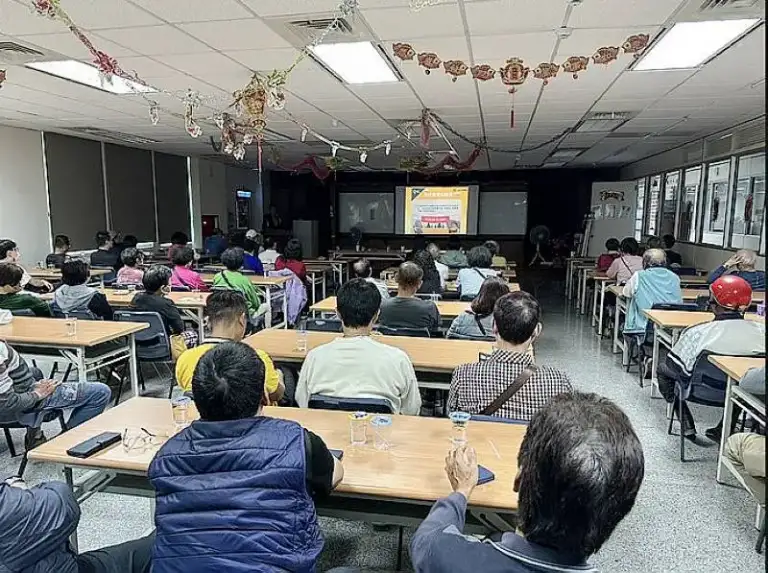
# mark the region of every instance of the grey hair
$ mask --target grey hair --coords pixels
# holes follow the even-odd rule
[[[754,270],[757,263],[757,256],[754,250],[747,249],[741,249],[736,252],[736,256],[738,256],[741,258],[741,262],[739,265],[740,270],[746,270],[744,271]]]
[[[661,267],[666,266],[666,255],[664,250],[655,248],[646,250],[643,255],[643,264],[644,268]]]
[[[437,259],[440,253],[440,250],[438,246],[434,243],[429,243],[426,248],[426,249],[429,253],[434,259]]]

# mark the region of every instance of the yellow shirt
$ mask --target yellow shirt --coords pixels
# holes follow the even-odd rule
[[[184,392],[192,389],[192,380],[195,369],[199,361],[206,352],[215,347],[216,343],[206,343],[183,352],[177,361],[175,370],[177,383]],[[264,363],[265,367],[265,382],[267,393],[272,394],[277,390],[279,385],[279,379],[277,371],[269,355],[263,351],[256,349],[258,355]]]

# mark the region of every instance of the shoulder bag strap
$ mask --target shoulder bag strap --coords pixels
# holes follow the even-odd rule
[[[231,290],[240,290],[235,287],[232,284],[227,278],[225,274],[225,271],[221,271],[219,274]]]
[[[181,285],[187,288],[192,288],[190,285],[186,283],[178,273],[174,267],[173,273],[172,273],[175,278],[181,283]]]
[[[480,275],[483,280],[483,281],[487,278],[477,267],[473,267],[473,269],[476,273]]]
[[[473,313],[474,318],[479,329],[483,336],[487,336],[486,330],[482,324],[481,319],[478,315]]]
[[[509,387],[508,387],[488,406],[481,412],[481,415],[488,416],[495,414],[510,398],[520,390],[538,369],[536,366],[533,365],[525,368]]]
[[[626,269],[632,273],[632,270],[627,263],[625,259],[624,259],[622,255],[620,258]]]

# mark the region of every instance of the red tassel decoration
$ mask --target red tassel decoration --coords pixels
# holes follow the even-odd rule
[[[515,113],[514,108],[512,108],[510,114],[510,128],[513,129],[514,129],[515,125]]]

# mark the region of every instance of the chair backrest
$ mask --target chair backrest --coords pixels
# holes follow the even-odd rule
[[[424,300],[429,300],[435,302],[441,300],[442,296],[438,293],[416,293],[414,296],[417,298]]]
[[[484,415],[478,414],[471,414],[471,421],[486,422],[492,422],[508,424],[521,425],[528,426],[529,422],[521,420],[511,419],[501,417]]]
[[[460,301],[465,302],[470,302],[474,300],[475,296],[469,295],[461,295],[459,299]]]
[[[172,285],[171,287],[171,291],[174,292],[190,292],[191,290],[188,286],[178,285]]]
[[[427,328],[393,328],[382,325],[378,325],[375,329],[383,335],[394,336],[417,337],[424,337],[428,338],[435,337],[436,333],[432,332]]]
[[[390,414],[394,413],[391,405],[388,400],[377,398],[341,398],[324,395],[315,394],[310,397],[308,407],[311,409],[319,409],[356,412],[354,411],[362,411],[370,413]]]
[[[171,355],[170,342],[161,316],[158,312],[115,310],[114,315],[115,321],[132,322],[141,322],[149,324],[149,328],[135,333],[137,359],[144,361],[171,361]]]
[[[685,311],[688,312],[698,312],[700,307],[695,303],[669,303],[666,302],[662,303],[654,303],[651,310]]]
[[[697,269],[694,267],[671,267],[670,270],[676,274],[680,276],[697,276]]]
[[[103,282],[106,285],[111,285],[115,283],[117,279],[117,275],[115,270],[111,267],[105,267],[93,266],[92,269],[95,270],[106,270],[111,272],[100,277],[99,278],[99,282]]]
[[[51,309],[54,318],[75,318],[79,320],[101,320],[101,317],[98,317],[89,310],[77,310],[65,312],[54,302],[49,305]]]
[[[341,333],[342,331],[342,322],[338,319],[325,319],[311,318],[306,320],[306,327],[308,331],[330,332]]]
[[[10,311],[12,316],[27,317],[32,317],[36,316],[34,312],[31,309],[27,308],[22,308],[24,309],[20,309],[12,310]]]
[[[719,368],[709,360],[710,352],[706,351],[699,355],[694,366],[690,380],[687,385],[683,387],[683,398],[688,401],[713,406],[722,406],[725,402],[725,396],[728,376]],[[755,355],[747,355],[747,357],[765,357],[764,353]]]

